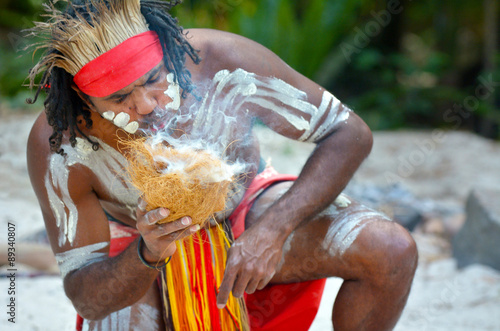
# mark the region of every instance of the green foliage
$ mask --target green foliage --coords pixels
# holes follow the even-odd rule
[[[41,8],[42,0],[22,0],[18,1],[8,0],[0,3],[0,96],[3,103],[12,108],[26,108],[30,107],[25,103],[26,98],[32,97],[32,94],[26,86],[23,86],[26,82],[29,70],[33,65],[33,60],[29,51],[25,50],[32,41],[25,37],[25,33],[21,31],[27,29],[33,26],[33,21],[40,20]]]
[[[440,124],[440,108],[454,102],[460,102],[465,96],[464,92],[454,87],[439,84],[439,78],[450,66],[450,58],[445,54],[438,52],[428,54],[429,58],[420,64],[408,54],[396,53],[383,54],[380,50],[373,48],[368,48],[353,58],[352,66],[347,68],[344,77],[338,79],[337,84],[344,85],[352,85],[351,77],[355,77],[359,89],[355,95],[348,92],[346,103],[352,107],[375,129],[393,129],[403,126],[424,127],[432,127]]]
[[[352,26],[356,21],[355,13],[359,11],[363,4],[368,3],[368,0],[349,0],[327,1],[320,0],[300,1],[278,0],[217,0],[212,2],[190,1],[185,2],[174,11],[183,27],[199,27],[224,29],[244,36],[258,42],[273,51],[292,67],[306,76],[314,77],[332,48]]]
[[[443,0],[443,1],[426,0],[407,2],[392,0],[377,2],[362,0],[232,0],[186,0],[172,11],[185,28],[214,28],[243,35],[266,46],[299,72],[309,77],[330,90],[341,100],[356,110],[373,129],[392,129],[402,127],[419,127],[452,126],[444,116],[456,105],[463,105],[467,97],[474,96],[480,77],[494,77],[495,82],[500,81],[500,58],[497,44],[495,64],[486,67],[484,60],[487,56],[492,57],[491,48],[487,55],[484,46],[489,36],[486,30],[485,14],[496,9],[496,24],[499,25],[500,6],[485,8],[489,2]],[[7,0],[0,4],[0,35],[4,41],[0,43],[0,96],[18,101],[28,92],[21,85],[32,63],[29,56],[18,57],[17,49],[25,43],[24,39],[18,38],[20,29],[29,27],[29,22],[37,18],[42,0]],[[469,117],[463,117],[461,123],[471,129],[476,122],[488,121],[500,127],[500,93],[496,90],[486,99],[479,99]],[[386,16],[387,22],[381,21],[380,14],[389,10],[392,3],[398,5],[398,11]]]
[[[33,96],[26,85],[28,83],[26,79],[28,75],[29,70],[33,64],[32,61],[32,57],[26,52],[17,52],[13,50],[13,45],[9,43],[0,42],[0,63],[9,65],[2,65],[0,68],[0,94],[3,100],[9,106],[13,108],[28,108],[28,106],[25,102],[26,98]]]

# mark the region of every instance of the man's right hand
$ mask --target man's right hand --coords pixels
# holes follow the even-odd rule
[[[193,234],[200,229],[200,225],[191,225],[192,221],[190,217],[185,217],[168,223],[160,224],[156,223],[165,218],[169,215],[170,211],[165,208],[159,208],[146,212],[147,203],[141,198],[139,198],[137,210],[137,228],[143,239],[145,244],[142,253],[145,260],[153,264],[165,259],[174,254],[176,249],[175,241],[184,238]]]

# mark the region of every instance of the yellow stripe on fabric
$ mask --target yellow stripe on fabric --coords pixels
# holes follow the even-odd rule
[[[166,284],[171,314],[172,323],[176,331],[188,330],[193,331],[212,331],[212,322],[210,318],[210,306],[214,306],[209,301],[207,293],[214,290],[213,286],[219,287],[223,278],[227,257],[227,253],[230,243],[224,230],[219,226],[200,231],[206,231],[212,254],[205,253],[203,246],[203,239],[199,232],[176,243],[177,250],[166,268],[165,276],[166,280],[162,278],[162,284]],[[243,299],[237,299],[230,295],[226,308],[218,311],[222,331],[249,330],[247,314]],[[207,279],[207,262],[212,265],[214,279]],[[199,248],[199,263],[196,262],[195,245]]]

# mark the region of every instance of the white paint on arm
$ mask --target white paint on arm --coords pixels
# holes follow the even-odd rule
[[[309,129],[305,131],[299,139],[300,141],[309,142],[317,142],[333,131],[340,123],[345,121],[348,119],[350,111],[347,107],[341,105],[340,101],[327,91],[323,91],[322,101],[316,112],[314,112],[311,118],[311,125]],[[320,120],[327,114],[323,121]],[[341,106],[342,110],[338,110]]]
[[[67,274],[74,270],[76,270],[88,265],[104,260],[107,257],[108,253],[97,252],[109,245],[109,242],[102,242],[69,250],[55,255],[56,260],[59,266],[61,277],[64,279]]]
[[[340,123],[347,120],[350,110],[346,107],[341,107],[340,101],[327,91],[323,91],[321,105],[317,107],[306,99],[308,94],[277,78],[260,76],[238,69],[232,72],[225,70],[219,71],[214,77],[200,105],[196,105],[193,129],[200,132],[209,133],[218,137],[227,135],[232,131],[231,126],[242,124],[235,121],[231,123],[229,114],[234,111],[245,110],[252,104],[273,112],[281,117],[298,131],[304,131],[298,140],[310,142],[317,142],[333,131]]]
[[[101,320],[97,321],[92,321],[85,319],[82,327],[82,331],[128,331],[132,329],[130,324],[131,318],[131,306],[129,306],[110,314]],[[143,330],[149,330],[147,329],[140,329]]]
[[[140,303],[133,306],[132,313],[133,315],[131,327],[132,330],[159,330],[158,321],[161,317],[158,308],[157,308],[145,303]]]
[[[92,145],[85,139],[77,138],[77,144],[74,148],[67,144],[61,146],[66,151],[66,157],[55,153],[50,156],[48,172],[45,177],[45,182],[49,203],[59,229],[59,245],[63,246],[68,241],[72,246],[76,235],[78,216],[78,209],[69,192],[69,178],[70,168],[76,165],[81,165],[92,170],[104,188],[108,190],[109,195],[113,197],[128,209],[130,218],[135,218],[135,208],[139,194],[131,185],[126,177],[125,169],[127,162],[124,156],[108,145],[96,138],[90,137],[95,141],[99,143],[100,147],[97,151],[92,151]]]

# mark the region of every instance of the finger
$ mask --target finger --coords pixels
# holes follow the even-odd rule
[[[217,306],[219,309],[223,309],[228,301],[229,295],[233,287],[234,282],[236,278],[236,272],[232,271],[231,268],[227,267],[224,275],[223,279],[219,288],[219,292],[217,296]]]
[[[241,275],[241,274],[237,277],[236,281],[233,287],[233,291],[232,292],[234,297],[239,298],[243,296],[245,290],[248,286],[251,279],[248,273],[245,273],[245,275]]]
[[[139,197],[138,202],[138,206],[137,206],[140,211],[142,212],[146,212],[147,202],[141,197],[143,196]]]
[[[263,280],[256,279],[252,279],[249,283],[247,287],[246,288],[245,292],[249,294],[250,294],[254,293],[257,288],[257,287],[262,281]]]
[[[273,273],[264,279],[260,281],[257,287],[257,290],[262,290],[265,286],[269,285],[268,284],[274,276],[275,272],[273,272]]]
[[[174,221],[157,225],[155,231],[156,232],[158,236],[164,236],[172,234],[179,231],[188,229],[191,225],[192,221],[190,217],[184,217],[180,219],[175,221]]]
[[[199,225],[194,225],[187,228],[185,228],[169,233],[163,233],[159,236],[163,239],[167,239],[173,241],[175,241],[186,238],[186,237],[190,236],[201,229]]]
[[[170,214],[169,210],[165,208],[158,208],[149,212],[144,215],[145,222],[149,225],[152,225],[165,218]]]
[[[146,212],[146,208],[147,204],[143,199],[141,196],[138,200],[138,206],[137,204],[136,214],[137,220],[138,220],[143,217]]]

